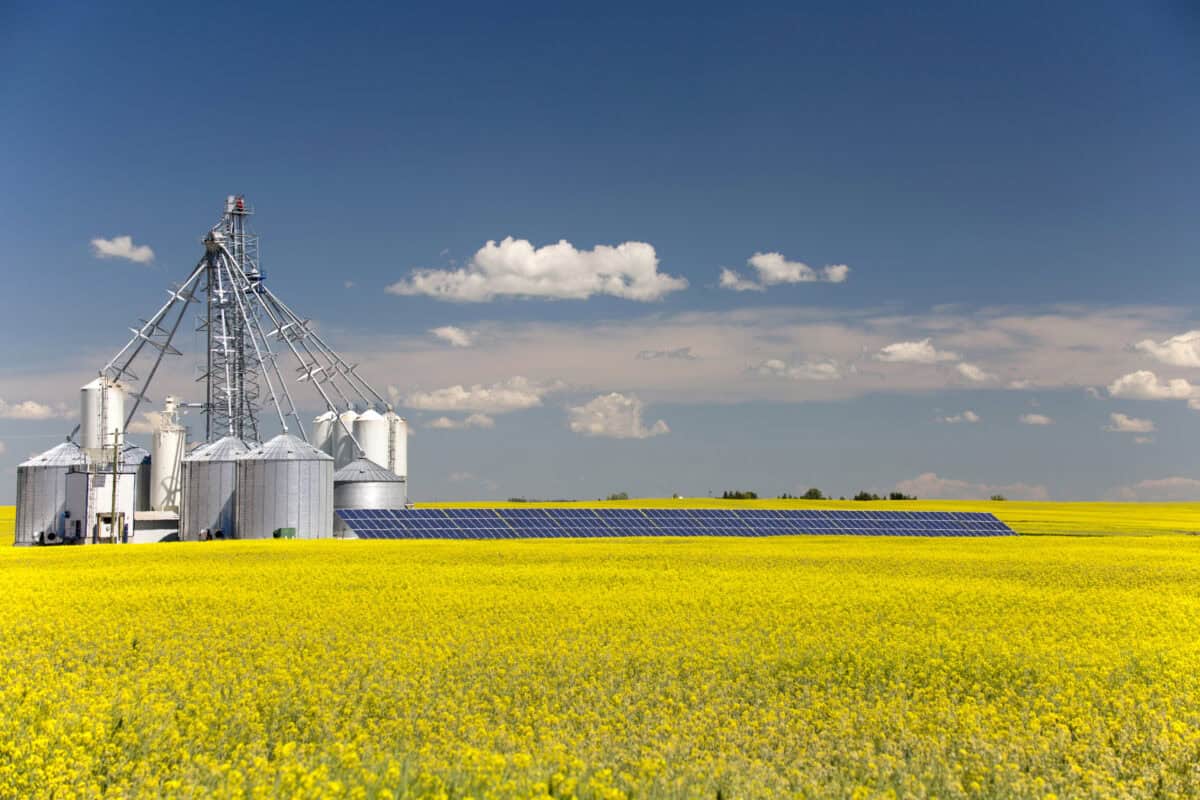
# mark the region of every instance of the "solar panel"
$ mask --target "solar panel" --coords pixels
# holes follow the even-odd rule
[[[1008,526],[989,513],[976,512],[881,511],[826,509],[714,509],[548,508],[529,507],[523,508],[381,509],[343,509],[335,512],[359,539],[457,539],[586,538],[640,536],[746,536],[825,535],[955,537],[987,537],[1016,535]]]

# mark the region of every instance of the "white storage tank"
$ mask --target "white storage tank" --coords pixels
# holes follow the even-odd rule
[[[150,487],[152,476],[151,453],[144,448],[136,445],[126,444],[122,450],[122,472],[136,472],[135,489],[135,510],[140,511],[150,510]]]
[[[102,451],[108,447],[111,461],[111,451],[114,431],[123,432],[125,413],[124,403],[125,398],[123,389],[120,384],[102,376],[81,387],[80,447],[95,460],[102,460]]]
[[[355,419],[353,430],[354,436],[362,450],[362,456],[378,465],[385,465],[388,461],[388,423],[384,416],[373,410],[369,409]]]
[[[335,468],[339,468],[359,457],[353,438],[346,432],[353,432],[354,424],[359,416],[353,409],[349,409],[340,414],[333,426],[333,456],[335,460]]]
[[[403,479],[407,480],[407,421],[390,410],[384,417],[387,424],[388,436],[388,458],[382,463],[391,471]]]
[[[149,499],[150,508],[157,511],[176,511],[179,506],[179,490],[182,460],[186,445],[186,429],[178,423],[177,397],[166,397],[164,409],[154,430],[152,439]]]
[[[232,538],[236,532],[235,523],[235,503],[237,472],[235,459],[249,451],[247,446],[237,437],[228,436],[197,448],[182,458],[180,482],[181,495],[179,535],[182,541],[196,541],[204,538],[201,531],[208,531],[209,537],[215,537],[219,531],[223,538]]]
[[[314,418],[312,443],[319,449],[332,456],[334,452],[334,430],[338,416],[332,411],[327,411]]]
[[[291,434],[282,434],[238,457],[235,526],[238,538],[327,538],[333,535],[333,488],[334,458]]]
[[[53,534],[53,538],[61,538],[65,533],[63,514],[66,509],[66,476],[70,468],[83,466],[85,461],[82,449],[68,440],[18,465],[17,472],[16,514],[14,544],[19,545],[33,545],[45,541],[45,534]]]

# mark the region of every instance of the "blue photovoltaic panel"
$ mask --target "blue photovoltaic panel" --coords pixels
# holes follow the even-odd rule
[[[980,512],[884,511],[820,509],[709,509],[551,508],[524,507],[516,508],[363,510],[337,510],[337,515],[362,539],[400,538],[453,539],[573,538],[643,536],[746,536],[825,535],[954,537],[1013,536],[1014,532],[991,514]]]

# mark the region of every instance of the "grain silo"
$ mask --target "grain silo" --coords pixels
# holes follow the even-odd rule
[[[328,538],[333,534],[333,486],[334,458],[295,436],[284,433],[240,456],[237,461],[237,485],[235,523],[238,538]]]
[[[179,535],[181,540],[192,541],[208,538],[232,538],[235,534],[236,459],[248,451],[247,445],[235,437],[227,436],[197,448],[183,458],[181,464],[181,495]]]
[[[404,507],[407,500],[406,485],[403,479],[384,467],[370,460],[364,458],[356,460],[334,472],[334,509],[399,509]]]
[[[359,415],[351,408],[339,414],[333,426],[332,444],[333,448],[332,454],[335,460],[335,469],[345,465],[359,457],[360,455],[353,436],[354,425]]]
[[[135,511],[146,511],[151,508],[150,499],[151,494],[152,468],[150,452],[144,448],[136,445],[126,445],[122,452],[122,471],[136,472],[135,491]]]
[[[63,513],[66,508],[66,474],[73,467],[82,467],[85,462],[82,450],[73,442],[66,441],[20,464],[17,469],[17,485],[15,535],[14,544],[19,545],[31,545],[60,540],[67,532],[64,527]]]

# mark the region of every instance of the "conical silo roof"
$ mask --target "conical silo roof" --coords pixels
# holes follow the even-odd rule
[[[65,441],[46,451],[19,464],[19,467],[70,466],[84,463],[84,454],[77,444],[70,441]]]
[[[347,464],[334,473],[334,483],[391,482],[403,482],[401,478],[389,470],[365,458],[359,458]]]
[[[249,451],[247,445],[236,437],[230,435],[201,446],[184,456],[183,460],[188,462],[207,461],[232,461]]]
[[[240,457],[242,459],[257,459],[279,461],[307,461],[311,460],[326,461],[332,461],[333,457],[294,435],[285,433],[255,447]]]

